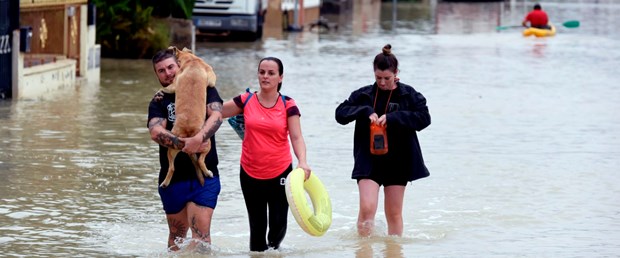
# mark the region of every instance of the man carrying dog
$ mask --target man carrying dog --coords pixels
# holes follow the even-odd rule
[[[169,229],[168,248],[173,251],[180,250],[174,240],[184,240],[190,228],[192,233],[192,240],[199,240],[191,245],[198,243],[211,243],[210,232],[211,220],[221,187],[218,170],[218,158],[214,134],[219,128],[222,122],[222,101],[215,87],[207,87],[207,118],[201,131],[193,137],[185,138],[178,138],[170,132],[175,120],[175,94],[158,92],[149,105],[148,122],[148,127],[152,140],[159,144],[160,171],[158,185],[164,180],[168,169],[168,159],[167,154],[168,148],[180,149],[184,152],[179,153],[174,161],[175,171],[170,184],[166,188],[159,187],[158,191],[161,199],[166,216]],[[158,52],[152,58],[153,67],[156,75],[162,86],[166,87],[172,83],[179,68],[179,64],[172,50],[166,49]],[[210,138],[211,149],[205,159],[205,163],[214,176],[205,178],[204,186],[201,185],[196,175],[196,169],[188,155],[193,155],[206,147]]]

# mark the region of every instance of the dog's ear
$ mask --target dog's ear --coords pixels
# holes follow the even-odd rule
[[[187,48],[188,47],[184,47],[182,51],[190,53],[192,53],[192,50]]]
[[[171,46],[169,47],[167,48],[171,50],[172,50],[174,55],[176,56],[178,55],[177,52],[179,51],[177,47],[175,46]]]

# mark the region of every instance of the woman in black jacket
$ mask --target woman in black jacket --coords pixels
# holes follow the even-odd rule
[[[335,113],[337,122],[344,125],[355,120],[354,145],[354,156],[355,162],[351,177],[357,180],[360,196],[360,206],[357,227],[360,236],[370,236],[374,227],[374,220],[378,204],[379,189],[383,184],[385,198],[384,202],[385,213],[388,226],[388,235],[394,235],[401,236],[403,231],[402,211],[405,187],[408,182],[429,176],[429,173],[424,163],[416,131],[420,131],[430,125],[431,120],[425,97],[410,86],[399,82],[397,77],[398,69],[398,61],[391,51],[391,44],[383,47],[382,52],[376,56],[373,65],[376,83],[361,88],[352,92],[348,99],[338,106]]]

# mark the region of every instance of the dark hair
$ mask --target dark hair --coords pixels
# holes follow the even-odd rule
[[[281,60],[275,57],[265,57],[259,61],[259,66],[264,61],[273,61],[277,63],[278,67],[279,75],[283,75],[283,69],[284,71],[283,65]],[[281,81],[278,85],[277,91],[279,92],[281,88],[282,84],[282,82]]]
[[[176,61],[176,57],[173,50],[171,49],[161,49],[163,50],[159,50],[152,58],[152,64],[154,65],[162,61],[163,60],[170,58],[175,58],[175,62]]]
[[[540,3],[539,5],[538,3],[534,5],[533,9],[536,10],[541,10],[542,9]]]
[[[390,44],[386,44],[382,49],[382,53],[376,55],[373,62],[373,69],[376,70],[389,70],[395,73],[397,73],[398,69],[398,61],[394,54],[391,53],[391,46]]]

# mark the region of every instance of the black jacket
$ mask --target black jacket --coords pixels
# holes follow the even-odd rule
[[[410,181],[430,176],[424,163],[420,146],[416,133],[430,125],[431,119],[425,97],[411,86],[401,83],[397,83],[397,87],[392,94],[400,94],[393,98],[386,116],[387,123],[388,152],[383,160],[390,164],[383,164],[394,170],[398,177]],[[374,112],[373,105],[377,87],[376,83],[361,88],[351,93],[348,99],[343,102],[336,108],[335,117],[337,122],[344,125],[355,120],[354,145],[354,153],[355,163],[351,177],[355,179],[369,176],[373,166],[378,160],[370,154],[370,123],[369,116]]]

